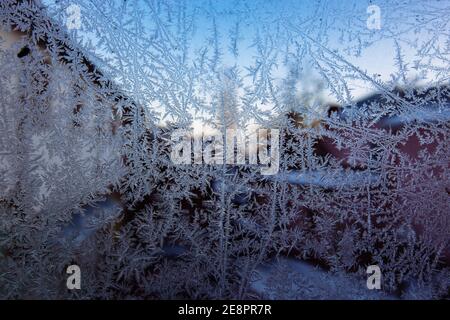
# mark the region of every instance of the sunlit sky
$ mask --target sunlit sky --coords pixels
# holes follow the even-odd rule
[[[429,41],[433,41],[433,47],[448,55],[449,39],[448,29],[431,33],[441,26],[437,21],[433,24],[437,15],[450,14],[450,1],[401,1],[396,4],[392,1],[366,1],[356,0],[314,1],[284,0],[280,1],[262,0],[234,1],[218,1],[188,0],[186,1],[164,1],[160,3],[176,6],[186,5],[187,12],[197,12],[195,33],[188,43],[191,59],[196,59],[202,48],[214,49],[211,40],[214,22],[219,36],[219,45],[222,52],[221,63],[222,67],[236,66],[243,73],[258,60],[256,49],[252,45],[257,34],[262,33],[278,40],[284,37],[290,37],[290,43],[302,42],[300,34],[296,34],[296,28],[333,52],[336,52],[354,66],[386,84],[398,71],[395,61],[398,44],[407,72],[407,78],[399,80],[410,82],[416,77],[420,78],[415,84],[422,84],[445,80],[445,76],[436,71],[428,70],[421,74],[421,70],[412,68],[418,57],[418,48]],[[101,12],[103,1],[97,0],[63,1],[43,0],[55,13],[57,8],[63,10],[74,3],[80,4],[83,24],[95,15],[112,25],[117,20],[113,11]],[[358,99],[373,92],[373,86],[359,79],[348,79],[348,86],[354,98]],[[154,1],[140,0],[128,0],[128,3],[136,3],[142,15],[142,28],[152,30],[155,22],[151,15],[146,15],[149,3],[155,5]],[[279,66],[272,71],[272,77],[282,80],[286,78],[287,70],[282,61],[287,48],[279,47]],[[229,48],[231,43],[229,35],[235,27],[239,22],[240,35],[238,46],[239,55],[235,57]],[[376,5],[380,10],[380,29],[369,29],[367,21],[374,17],[372,12],[368,12],[369,5]],[[72,31],[78,37],[93,41],[96,36],[88,33],[87,27]],[[316,77],[318,72],[307,66],[310,62],[307,54],[305,60],[299,62]],[[329,91],[325,91],[326,101],[336,101],[335,96]],[[111,1],[118,9],[118,13],[125,0]],[[427,60],[430,64],[442,65],[442,61]],[[289,30],[290,34],[279,30],[280,26]],[[104,39],[113,39],[111,34]],[[102,50],[101,55],[109,54]],[[92,8],[99,12],[91,12]],[[356,48],[361,44],[360,51]]]

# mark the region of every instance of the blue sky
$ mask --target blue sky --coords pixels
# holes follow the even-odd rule
[[[296,34],[295,28],[306,34],[314,41],[332,51],[340,54],[345,60],[371,76],[376,75],[378,80],[389,82],[398,70],[395,61],[397,44],[400,49],[406,67],[409,82],[420,74],[420,69],[414,70],[413,65],[418,58],[417,53],[421,45],[433,40],[434,47],[441,46],[441,51],[448,49],[448,30],[435,30],[443,25],[434,24],[433,20],[440,14],[450,13],[449,1],[358,1],[343,0],[339,1],[293,0],[249,0],[245,1],[223,0],[208,0],[162,1],[158,2],[151,0],[127,0],[127,10],[123,11],[125,0],[111,0],[107,2],[96,0],[62,1],[44,0],[52,9],[63,8],[75,3],[81,6],[85,27],[72,33],[81,39],[94,42],[98,41],[99,35],[88,29],[94,17],[112,26],[101,26],[109,31],[113,25],[133,18],[136,12],[128,9],[135,6],[142,19],[141,27],[150,35],[156,25],[149,8],[163,12],[165,7],[172,8],[175,13],[184,5],[186,15],[195,14],[195,32],[188,38],[189,54],[187,64],[194,63],[202,49],[207,48],[210,53],[215,49],[212,40],[214,22],[219,35],[218,44],[223,54],[220,63],[222,67],[236,66],[243,74],[260,59],[253,44],[257,33],[274,40],[278,56],[278,67],[272,70],[272,75],[281,81],[286,78],[287,70],[283,63],[283,59],[286,55],[285,43],[289,43],[290,49],[297,42],[304,46],[300,34]],[[374,88],[363,81],[349,78],[347,82],[354,98],[360,98],[373,92]],[[366,11],[369,5],[377,5],[380,9],[381,29],[371,29],[367,28],[367,19],[372,15]],[[232,41],[229,35],[239,23],[238,57],[230,49]],[[418,83],[429,83],[444,77],[429,68]],[[175,25],[176,16],[161,13],[160,17],[162,22]],[[307,54],[299,63],[314,74],[314,66],[309,68],[310,61]],[[94,45],[93,52],[107,58],[111,54],[103,49],[97,50]],[[101,36],[105,41],[116,40],[113,33]],[[327,91],[327,100],[337,100],[334,95]],[[438,65],[443,62],[430,60],[431,64]],[[122,52],[121,59],[129,59]],[[312,42],[306,46],[315,46]],[[119,17],[125,12],[123,19]],[[176,27],[168,30],[175,31]]]

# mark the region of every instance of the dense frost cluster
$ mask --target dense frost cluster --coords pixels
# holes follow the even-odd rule
[[[331,1],[89,0],[1,0],[0,5],[0,298],[33,298],[168,299],[181,298],[368,299],[401,298],[431,299],[448,297],[450,285],[450,83],[450,4],[445,1]],[[263,128],[279,130],[279,169],[276,175],[262,175],[260,166],[251,163],[207,165],[193,158],[192,165],[180,165],[171,161],[172,131],[192,128],[193,143],[209,144],[212,133],[240,130],[251,133]],[[377,264],[382,272],[381,291],[366,289],[366,267]],[[81,290],[68,290],[66,268],[74,263],[81,268]],[[381,18],[381,23],[372,29],[370,19]],[[366,9],[376,4],[379,16]],[[276,150],[270,143],[268,153]]]

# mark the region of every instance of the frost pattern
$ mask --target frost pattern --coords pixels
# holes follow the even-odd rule
[[[0,298],[57,298],[143,299],[203,298],[366,299],[399,298],[430,299],[448,297],[450,284],[450,186],[449,182],[450,66],[450,5],[437,1],[377,1],[383,15],[381,30],[366,29],[366,3],[315,1],[249,1],[95,0],[27,1],[2,0],[0,4]],[[170,159],[170,133],[177,128],[198,127],[199,122],[210,130],[272,128],[280,130],[280,173],[274,176],[262,176],[257,165],[175,166]],[[369,73],[358,59],[370,56],[377,45],[393,50],[393,72]],[[367,265],[378,264],[382,271],[382,293],[373,293],[364,288]],[[68,291],[65,286],[67,265],[78,264],[82,271],[82,290]],[[67,30],[67,6],[81,7],[81,30]],[[307,261],[318,268],[320,275],[291,266],[291,261]],[[353,95],[358,87],[369,93],[364,97]],[[267,265],[275,265],[267,276]]]

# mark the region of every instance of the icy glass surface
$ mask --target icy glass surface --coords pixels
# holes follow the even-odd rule
[[[336,1],[91,0],[1,0],[0,5],[0,298],[208,299],[380,299],[401,298],[432,299],[449,297],[450,275],[449,127],[450,123],[450,3],[446,1]],[[235,130],[249,136],[268,131],[267,144],[249,145],[241,160],[209,162],[201,151]],[[190,164],[175,162],[173,132],[188,131]],[[81,290],[68,290],[66,268],[74,264],[81,268]],[[366,269],[373,264],[381,269],[381,290],[368,290]],[[264,173],[263,151],[272,157],[269,173]],[[251,147],[259,156],[251,161]],[[226,149],[233,140],[217,145]]]

